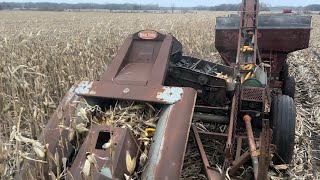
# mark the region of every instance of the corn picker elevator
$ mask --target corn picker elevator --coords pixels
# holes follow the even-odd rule
[[[124,174],[129,174],[124,158],[127,151],[134,157],[139,156],[140,145],[128,129],[97,125],[92,125],[79,150],[75,153],[73,144],[67,140],[68,134],[66,130],[59,130],[62,121],[64,126],[68,127],[72,118],[78,119],[76,115],[81,107],[80,101],[84,99],[92,106],[108,107],[118,100],[127,100],[143,102],[148,102],[160,108],[159,119],[148,154],[147,165],[141,175],[140,179],[179,179],[183,163],[190,130],[193,134],[203,163],[204,172],[208,179],[225,179],[227,175],[237,180],[236,172],[245,164],[249,164],[252,168],[252,179],[268,179],[268,170],[271,164],[289,164],[293,154],[295,131],[295,119],[296,115],[294,100],[295,83],[293,78],[289,76],[286,60],[288,53],[308,47],[311,27],[311,17],[293,14],[265,14],[259,15],[259,0],[243,0],[239,14],[216,18],[215,46],[224,61],[224,65],[215,63],[197,58],[183,55],[181,43],[171,34],[164,34],[151,30],[144,30],[131,35],[127,38],[101,78],[97,81],[85,81],[73,86],[66,95],[46,127],[40,140],[49,144],[49,151],[66,157],[73,156],[74,158],[69,160],[68,165],[72,177],[67,175],[66,179],[82,179],[81,171],[89,152],[101,157],[113,159],[107,163],[104,159],[97,159],[97,165],[100,169],[91,169],[91,179],[125,179]],[[202,139],[216,139],[223,140],[224,144],[223,159],[220,172],[209,160]],[[228,125],[226,133],[211,132],[203,131],[191,124],[194,118],[205,122]],[[110,152],[100,147],[110,139],[110,133],[115,137],[114,155],[110,156]],[[58,148],[62,143],[66,145],[65,149]],[[32,166],[32,163],[25,163],[23,167]]]

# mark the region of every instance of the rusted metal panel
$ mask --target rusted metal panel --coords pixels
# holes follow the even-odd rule
[[[121,85],[114,84],[107,82],[97,81],[92,82],[82,82],[76,87],[75,91],[77,95],[88,97],[106,98],[117,99],[122,99],[140,101],[154,102],[164,104],[173,104],[181,100],[186,90],[191,88],[172,87],[162,86],[151,86],[153,87],[145,86]],[[83,84],[86,84],[85,89]],[[89,84],[91,86],[86,86]]]
[[[124,59],[128,56],[127,53],[128,50],[131,46],[133,39],[133,35],[129,35],[129,37],[125,40],[123,44],[119,49],[116,56],[115,56],[110,65],[108,65],[107,70],[102,76],[100,80],[103,81],[112,81],[117,74],[121,69],[123,62]]]
[[[154,175],[156,170],[154,167],[158,164],[162,157],[161,151],[162,151],[164,147],[163,148],[164,137],[168,120],[169,114],[171,113],[172,107],[173,106],[167,106],[163,111],[161,117],[158,122],[156,132],[154,136],[154,140],[153,144],[152,144],[149,152],[150,154],[147,168],[145,172],[142,176],[143,179],[155,179]],[[167,165],[170,166],[170,163]]]
[[[112,82],[115,84],[124,85],[135,85],[146,86],[147,84],[154,85],[159,85],[163,84],[166,75],[167,67],[170,57],[172,53],[172,44],[179,44],[175,38],[170,34],[164,35],[154,31],[152,32],[157,34],[156,38],[146,39],[142,39],[139,35],[140,32],[134,34],[130,36],[125,40],[124,45],[120,49],[118,53],[111,64],[110,64],[102,78],[102,81],[107,81]]]
[[[85,161],[88,159],[87,156],[89,154],[94,156],[97,163],[95,168],[93,163],[90,169],[91,174],[90,178],[97,180],[120,179],[124,179],[124,174],[130,175],[127,169],[126,160],[126,153],[128,152],[132,158],[137,157],[138,153],[139,145],[137,141],[132,134],[129,129],[111,127],[99,125],[92,125],[89,132],[78,153],[71,167],[70,171],[71,175],[68,176],[67,179],[81,179],[84,177],[81,173],[84,167]],[[108,142],[112,142],[112,145],[106,149],[102,148],[103,144]]]
[[[194,106],[196,99],[196,91],[188,88],[189,89],[185,89],[181,100],[175,104],[168,107],[163,111],[163,114],[157,125],[157,129],[155,133],[153,145],[152,143],[149,154],[149,163],[142,175],[142,179],[179,179],[182,168],[184,157],[188,139],[189,132],[192,120],[192,117]]]
[[[127,55],[123,60],[122,65],[119,67],[121,68],[116,75],[112,80],[115,84],[126,84],[147,85],[151,78],[153,71],[157,57],[160,56],[159,52],[163,44],[163,41],[150,41],[152,40],[145,41],[137,40],[133,40],[131,46],[128,50]],[[167,54],[170,54],[170,48]]]
[[[162,84],[164,83],[167,71],[167,68],[169,61],[170,58],[172,45],[174,40],[172,35],[170,34],[168,34],[164,40],[162,45],[159,51],[159,54],[153,67],[152,72],[150,79],[150,85],[155,85]]]
[[[311,29],[259,29],[259,37],[258,35],[259,48],[262,52],[267,51],[271,51],[287,53],[307,48],[309,47],[309,44]],[[239,32],[238,29],[217,29],[216,32],[215,46],[218,51],[225,56],[231,61],[229,62],[234,62],[236,58],[237,46]]]
[[[289,28],[298,29],[310,29],[311,27],[311,16],[307,15],[294,14],[290,15],[278,14],[260,14],[258,15],[259,21],[259,29],[291,29]],[[216,20],[216,29],[220,30],[221,29],[238,29],[240,25],[240,15],[238,14],[231,14],[227,17],[217,17]]]

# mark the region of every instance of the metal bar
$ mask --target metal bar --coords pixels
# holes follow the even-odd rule
[[[256,147],[256,145],[254,139],[253,130],[252,132],[251,117],[249,115],[245,115],[244,118],[245,123],[247,131],[248,140],[250,151],[252,155],[253,156],[257,156]]]
[[[262,130],[260,137],[260,147],[259,164],[259,168],[258,175],[259,179],[263,180],[267,179],[267,174],[271,159],[270,149],[271,137],[271,130],[269,124],[269,120],[267,119],[263,119],[263,123]]]
[[[241,154],[242,142],[243,138],[241,137],[237,137],[237,143],[236,158],[235,159],[239,158]]]
[[[216,123],[221,124],[228,124],[229,122],[229,118],[226,116],[219,116],[211,114],[203,114],[205,113],[201,114],[197,113],[193,115],[194,120],[195,119],[199,119],[204,122]]]
[[[228,132],[228,136],[226,146],[225,152],[227,160],[228,159],[232,158],[231,152],[232,148],[232,142],[234,130],[235,114],[237,113],[236,109],[237,109],[236,105],[237,107],[237,95],[236,92],[234,96],[233,96],[231,112],[230,117],[229,127]]]
[[[202,136],[211,138],[209,137],[211,136],[215,136],[225,139],[229,136],[227,134],[219,133],[212,132],[198,131],[198,133]]]
[[[198,131],[196,127],[192,125],[192,129],[195,137],[196,142],[198,146],[198,148],[200,152],[201,157],[204,165],[205,165],[205,167],[209,166],[209,163],[207,157],[206,159],[206,155],[201,141]]]
[[[230,121],[229,125],[227,141],[225,151],[225,159],[222,170],[222,175],[221,179],[225,179],[226,170],[229,168],[232,161],[233,160],[232,155],[233,146],[235,138],[235,130],[238,113],[238,107],[240,92],[239,86],[237,85],[236,84],[235,92],[233,97],[231,110],[230,117]]]
[[[192,130],[197,144],[198,149],[200,153],[201,158],[204,165],[205,171],[206,174],[209,180],[213,180],[220,179],[222,175],[217,172],[210,169],[209,170],[210,165],[208,160],[204,149],[202,144],[201,139],[199,135],[199,133],[196,127],[194,126],[192,126]]]
[[[254,174],[255,180],[259,179],[258,178],[258,167],[259,169],[258,160],[258,155],[255,142],[254,140],[254,136],[253,134],[251,122],[252,118],[249,115],[245,115],[243,118],[243,119],[245,122],[247,132],[248,140],[250,151],[252,162]]]
[[[228,136],[228,135],[223,133],[207,132],[203,131],[198,131],[200,135],[206,136],[208,137],[213,136],[217,136],[225,138],[229,137]],[[238,138],[247,139],[247,136],[241,135],[236,135],[233,137]],[[259,138],[254,138],[255,140],[259,140]]]
[[[239,158],[235,159],[232,163],[232,167],[229,171],[229,174],[232,175],[244,164],[250,159],[250,153],[251,152],[247,151],[246,152],[242,154]]]
[[[228,137],[226,145],[225,154],[225,158],[231,160],[232,158],[232,152],[231,154],[233,144],[234,142],[234,127],[236,127],[236,122],[238,114],[238,106],[240,93],[240,89],[238,85],[236,85],[235,91],[233,96],[232,103],[231,111],[230,115],[230,119],[228,133]]]
[[[197,109],[203,109],[218,110],[229,110],[231,109],[227,106],[220,107],[206,106],[200,105],[196,105],[195,108],[197,112]]]
[[[229,159],[225,159],[223,165],[222,171],[221,175],[220,180],[225,180],[226,178],[226,172],[228,167],[229,169],[230,165],[230,160]]]

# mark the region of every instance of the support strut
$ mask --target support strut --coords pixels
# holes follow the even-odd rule
[[[258,178],[259,163],[258,158],[258,154],[256,146],[252,129],[251,121],[252,119],[249,115],[245,115],[243,118],[243,119],[245,122],[247,132],[248,140],[250,151],[250,153],[252,161],[253,168],[255,180],[259,179]]]

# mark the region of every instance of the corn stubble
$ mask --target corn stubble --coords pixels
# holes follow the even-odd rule
[[[154,29],[164,32],[171,32],[184,44],[184,52],[191,55],[214,60],[219,62],[220,58],[214,47],[214,24],[216,16],[224,15],[228,13],[168,14],[117,14],[89,12],[85,13],[29,12],[10,12],[2,11],[0,15],[0,116],[1,123],[0,160],[0,176],[4,179],[9,179],[17,174],[22,162],[27,160],[37,163],[37,168],[28,173],[28,179],[36,179],[43,178],[40,172],[45,165],[51,166],[62,161],[63,167],[49,170],[51,179],[62,179],[68,172],[66,162],[66,157],[60,157],[56,154],[52,154],[46,150],[49,144],[41,144],[37,139],[45,125],[66,92],[73,84],[81,80],[94,80],[100,76],[114,56],[117,50],[127,35],[142,29]],[[312,39],[309,49],[293,53],[289,56],[290,72],[297,80],[297,91],[295,100],[297,105],[297,121],[295,150],[293,164],[288,167],[275,168],[269,173],[271,178],[310,179],[320,178],[320,144],[319,140],[320,128],[320,45],[318,41],[320,34],[320,16],[314,15]],[[182,175],[183,179],[206,179],[201,171],[202,167],[193,139],[190,138]],[[81,133],[86,133],[87,123],[82,125],[74,126],[74,134]],[[132,171],[134,158],[130,154],[127,158],[129,165],[128,170]],[[75,137],[70,129],[70,139]],[[110,149],[109,144],[104,145]],[[84,173],[89,173],[86,168]],[[89,153],[89,157],[95,156]]]

